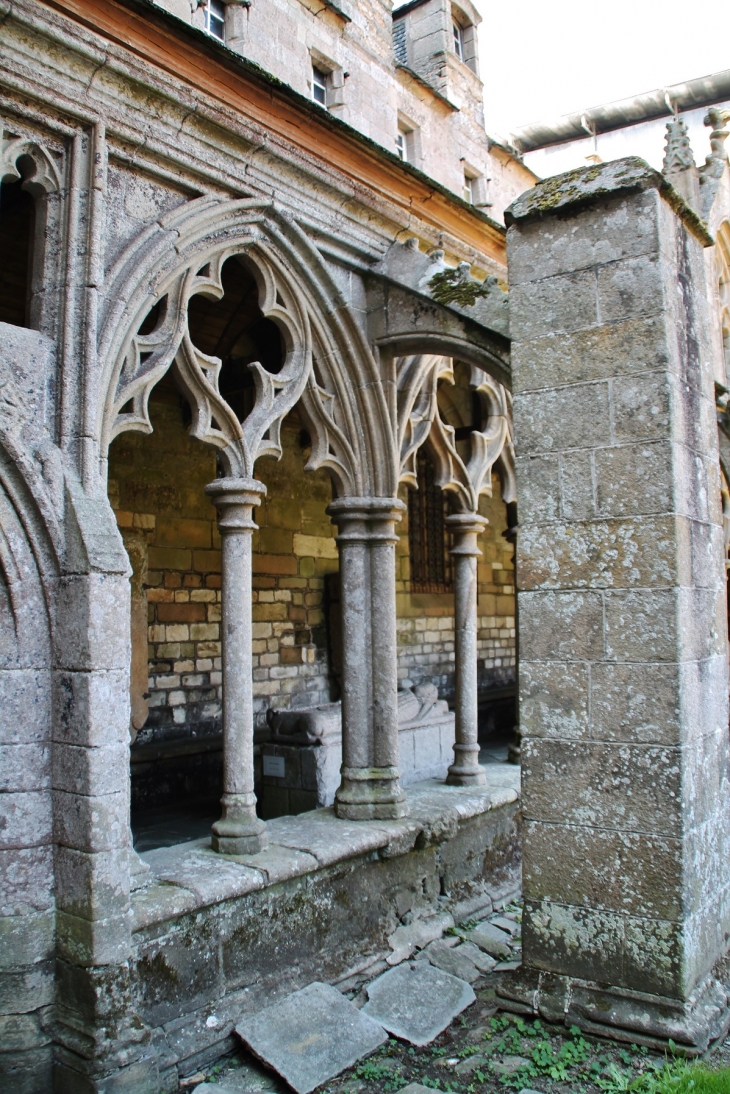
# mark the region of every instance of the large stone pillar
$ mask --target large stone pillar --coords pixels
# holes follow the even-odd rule
[[[53,713],[53,822],[55,853],[56,943],[56,997],[53,1030],[55,1063],[53,1089],[60,1094],[88,1094],[125,1089],[156,1094],[160,1088],[156,1057],[148,1031],[134,1011],[130,972],[132,950],[130,904],[129,747],[130,593],[128,561],[107,499],[88,497],[72,482],[66,493],[66,517],[69,543],[65,573],[58,581],[54,640],[55,654]]]
[[[212,847],[218,852],[232,854],[254,854],[263,849],[267,842],[264,822],[257,817],[254,786],[253,744],[252,609],[252,535],[257,527],[251,515],[265,493],[264,485],[254,480],[223,478],[208,484],[206,491],[217,508],[222,552],[222,606],[223,730],[224,742],[222,818],[213,825]]]
[[[728,1025],[727,995],[712,973],[727,949],[730,926],[727,646],[717,435],[703,250],[711,242],[701,222],[642,160],[627,159],[549,179],[518,199],[507,212],[515,421],[520,525],[517,554],[520,624],[520,718],[523,736],[524,888],[523,967],[498,988],[507,1005],[629,1041],[664,1046],[670,1038],[691,1052],[701,1050]]]
[[[343,747],[342,781],[336,796],[335,813],[346,819],[386,819],[403,817],[408,809],[399,779],[395,568],[396,524],[405,506],[396,498],[343,498],[335,500],[327,510],[338,527],[342,624],[342,701]]]
[[[477,538],[489,521],[477,514],[453,513],[446,518],[446,523],[453,533],[454,541],[450,553],[454,561],[455,665],[456,689],[454,762],[449,768],[446,783],[453,785],[477,785],[486,783],[486,776],[479,762],[478,722],[477,637],[477,559],[482,555],[477,543]]]

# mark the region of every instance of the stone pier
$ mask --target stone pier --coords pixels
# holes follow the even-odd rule
[[[725,588],[711,344],[708,336],[703,247],[712,243],[702,223],[659,175],[638,159],[627,159],[549,179],[517,200],[508,212],[515,421],[520,517],[518,567],[524,831],[524,965],[501,989],[505,1005],[632,1042],[662,1046],[671,1038],[691,1053],[701,1051],[729,1025],[728,995],[712,971],[727,951],[730,923],[727,662]]]

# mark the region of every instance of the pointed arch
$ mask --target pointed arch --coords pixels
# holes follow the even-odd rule
[[[391,425],[375,359],[319,252],[293,221],[280,213],[273,204],[250,199],[230,200],[204,196],[162,217],[131,244],[110,271],[99,345],[99,359],[105,365],[96,412],[101,475],[111,439],[124,429],[150,430],[147,400],[154,385],[172,367],[193,407],[193,433],[219,449],[230,470],[250,476],[258,456],[279,454],[278,430],[284,415],[298,402],[314,442],[308,468],[324,467],[331,473],[339,494],[387,496],[397,481]],[[250,267],[258,283],[260,310],[283,330],[287,351],[284,367],[275,377],[254,362],[253,369],[257,395],[252,413],[240,424],[217,389],[220,361],[199,353],[187,334],[187,304],[199,292],[216,299],[222,294],[220,273],[224,262],[235,254]],[[161,304],[159,321],[150,333],[139,334],[143,321],[156,304]]]

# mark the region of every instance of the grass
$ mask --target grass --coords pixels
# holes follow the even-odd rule
[[[681,1059],[673,1059],[651,1069],[637,1079],[631,1080],[630,1076],[616,1068],[614,1074],[603,1080],[599,1079],[597,1085],[608,1094],[690,1094],[730,1094],[730,1069],[712,1069],[699,1062],[690,1063]]]

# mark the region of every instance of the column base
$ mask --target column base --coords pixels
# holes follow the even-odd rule
[[[450,786],[486,785],[486,776],[484,770],[478,762],[479,748],[478,744],[458,744],[453,745],[455,756],[454,763],[449,767],[445,783]]]
[[[399,783],[400,773],[397,767],[347,768],[343,766],[341,769],[342,781],[335,798],[334,811],[338,818],[352,820],[372,820],[399,819],[408,815],[408,806],[405,793]]]
[[[673,1041],[682,1055],[699,1056],[712,1044],[725,1037],[730,1027],[730,1009],[727,990],[711,976],[685,1001],[592,982],[524,967],[502,977],[496,989],[499,1007],[508,1011],[539,1016],[551,1023],[563,1022],[567,1027],[576,1026],[586,1033],[664,1051]]]
[[[238,855],[247,855],[256,854],[268,847],[268,837],[265,824],[255,813],[256,800],[253,794],[225,795],[221,800],[223,815],[212,827],[211,845],[213,850],[221,854]]]

